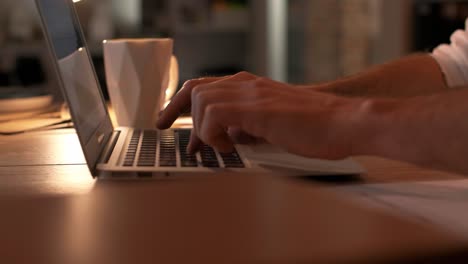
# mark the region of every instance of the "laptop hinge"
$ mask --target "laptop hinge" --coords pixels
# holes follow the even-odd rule
[[[105,147],[102,152],[100,156],[101,157],[99,161],[99,163],[103,164],[107,164],[108,163],[116,145],[118,140],[121,133],[121,131],[115,130],[117,131],[113,131],[113,132]]]

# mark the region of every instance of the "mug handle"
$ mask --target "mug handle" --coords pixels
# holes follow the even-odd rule
[[[177,58],[173,55],[171,58],[171,63],[168,87],[167,87],[166,91],[165,100],[166,103],[169,102],[176,92],[178,87],[179,81],[179,66]]]

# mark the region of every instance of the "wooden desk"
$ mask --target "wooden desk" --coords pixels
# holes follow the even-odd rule
[[[339,195],[311,181],[287,178],[256,175],[241,175],[234,177],[222,177],[194,175],[193,179],[174,181],[121,182],[92,180],[80,154],[76,152],[76,142],[72,133],[62,131],[57,134],[32,134],[14,137],[0,137],[0,262],[5,263],[256,263],[280,263],[289,262],[312,263],[370,263],[407,261],[427,263],[429,257],[462,253],[465,246],[460,239],[444,232],[431,225],[397,217],[382,211],[371,210],[353,201],[353,197]],[[359,180],[366,182],[389,175],[394,180],[398,168],[407,176],[426,173],[424,171],[407,165],[362,157],[361,162],[371,170]],[[458,176],[434,172],[433,177],[453,178]],[[440,263],[446,263],[449,259],[443,258]],[[53,138],[58,139],[57,143],[50,143]]]

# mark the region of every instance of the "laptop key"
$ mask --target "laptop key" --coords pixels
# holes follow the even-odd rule
[[[214,149],[207,145],[203,145],[201,148],[200,153],[202,161],[202,165],[205,167],[214,168],[219,168],[220,166],[219,162],[218,161],[217,156],[214,150]]]
[[[179,136],[179,151],[181,155],[181,165],[185,167],[198,167],[199,164],[195,155],[189,154],[186,151],[187,147],[189,143],[190,139],[191,130],[187,129],[182,129],[177,131]],[[211,147],[207,145],[203,145],[200,150],[201,162],[202,167],[214,168],[219,168],[220,166],[216,153]]]
[[[128,167],[129,167],[133,166],[136,158],[136,154],[140,138],[140,133],[142,133],[138,130],[135,130],[132,135],[129,145],[128,144],[126,155],[124,161],[123,166]]]
[[[159,166],[164,167],[175,167],[177,166],[175,136],[173,132],[174,131],[162,131],[160,137],[160,141],[159,158],[158,156],[159,162]]]
[[[226,168],[245,168],[245,166],[242,160],[237,152],[236,151],[232,153],[222,153],[220,154],[222,158]]]
[[[157,132],[155,131],[144,131],[143,134],[143,138],[139,154],[138,166],[147,167],[155,166],[156,165],[156,161],[157,139]]]

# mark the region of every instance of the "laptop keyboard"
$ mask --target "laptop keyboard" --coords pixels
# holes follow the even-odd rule
[[[237,151],[230,153],[217,153],[214,149],[207,145],[203,145],[198,153],[194,154],[189,154],[186,149],[189,144],[191,129],[179,129],[177,130],[156,131],[152,130],[145,131],[135,130],[130,139],[122,164],[126,167],[153,167],[157,166],[171,168],[171,167],[194,168],[200,167],[211,168],[245,168],[245,165]]]

